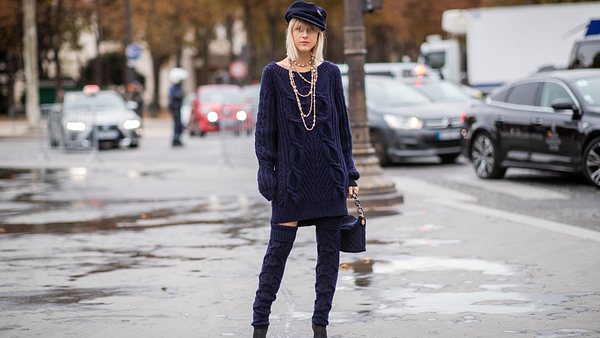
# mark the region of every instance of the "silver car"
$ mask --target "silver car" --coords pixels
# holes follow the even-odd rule
[[[410,86],[389,77],[366,75],[365,82],[366,105],[371,142],[375,150],[375,154],[383,165],[395,162],[401,162],[407,158],[436,156],[444,163],[454,162],[461,152],[461,141],[460,130],[462,126],[461,115],[464,111],[463,103],[437,103]],[[344,75],[343,82],[346,92],[348,85],[348,79]]]
[[[65,94],[62,110],[51,115],[48,120],[49,136],[51,146],[62,146],[68,148],[89,148],[97,146],[128,147],[137,147],[142,133],[141,126],[141,118],[133,111],[134,107],[132,102],[127,103],[118,93],[112,90],[98,90],[96,86],[86,86],[83,92],[69,92]]]

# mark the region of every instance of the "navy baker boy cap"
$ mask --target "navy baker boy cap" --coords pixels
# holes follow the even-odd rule
[[[285,20],[289,23],[292,18],[296,18],[321,28],[322,31],[326,30],[326,20],[327,14],[325,10],[321,7],[313,3],[304,1],[297,1],[290,5],[287,11],[285,16]]]

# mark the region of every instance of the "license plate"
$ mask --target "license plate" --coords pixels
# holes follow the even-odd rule
[[[460,139],[460,133],[458,129],[454,129],[452,130],[447,130],[441,131],[436,133],[436,140],[442,141],[449,140],[455,140]]]
[[[97,136],[99,140],[113,139],[117,139],[119,136],[119,132],[115,130],[111,130],[107,131],[99,131],[97,132]]]

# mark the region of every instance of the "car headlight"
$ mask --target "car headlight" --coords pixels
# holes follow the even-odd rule
[[[237,120],[241,121],[245,121],[247,119],[247,115],[246,111],[241,110],[237,112],[236,115]]]
[[[212,111],[211,111],[207,113],[207,118],[209,122],[213,123],[217,121],[218,121],[218,114],[216,112]]]
[[[86,129],[86,125],[84,122],[78,121],[74,121],[70,122],[67,122],[66,125],[67,130],[74,131],[83,131]]]
[[[138,120],[125,120],[123,126],[126,129],[135,129],[140,127],[141,125],[140,121]]]
[[[423,126],[423,121],[416,117],[406,117],[388,114],[382,116],[384,120],[389,127],[393,129],[421,129]]]

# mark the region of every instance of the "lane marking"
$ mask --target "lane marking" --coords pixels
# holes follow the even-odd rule
[[[478,205],[478,198],[474,196],[446,188],[415,178],[397,177],[393,178],[398,190],[420,196],[425,199],[437,204],[446,206],[452,209],[462,210],[496,218],[523,225],[535,227],[584,239],[600,242],[600,232],[579,227],[573,225],[556,222],[534,217],[484,206]],[[523,186],[518,186],[520,192],[523,190]]]
[[[524,225],[531,226],[584,239],[600,242],[600,232],[562,223],[547,220],[506,211],[463,202],[432,198],[431,201],[437,204],[443,205],[453,209],[458,209],[479,214],[481,215],[490,216],[507,221]]]

